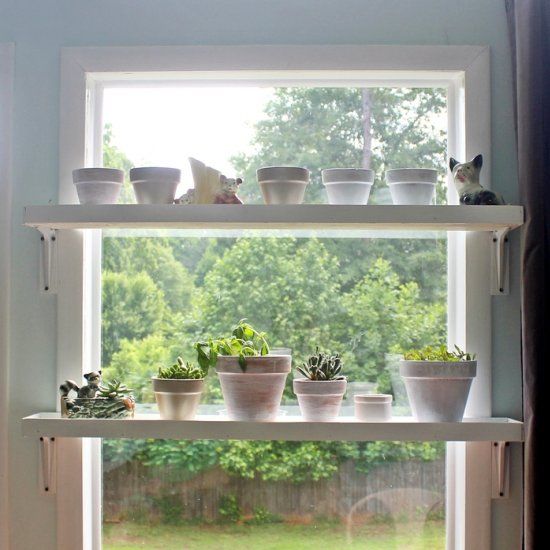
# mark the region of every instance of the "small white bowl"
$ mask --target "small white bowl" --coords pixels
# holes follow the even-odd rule
[[[257,178],[266,204],[302,204],[304,197],[306,188],[309,182],[309,170],[302,167],[294,167],[275,166],[271,167],[264,167],[257,169]]]
[[[159,167],[139,167],[130,170],[130,178],[138,204],[172,204],[175,198],[177,188],[179,184],[181,176],[181,170],[175,168]]]
[[[124,171],[110,168],[83,168],[73,170],[72,175],[79,199],[81,204],[115,204],[118,199],[124,179]]]
[[[369,422],[382,422],[389,421],[392,416],[392,395],[386,394],[363,394],[354,396],[355,410],[355,415],[358,420]]]

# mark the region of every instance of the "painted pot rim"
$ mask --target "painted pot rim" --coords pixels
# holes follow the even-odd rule
[[[258,182],[289,182],[306,184],[309,182],[310,172],[308,168],[295,166],[265,166],[257,169],[256,172]]]
[[[218,355],[215,369],[218,374],[258,375],[271,374],[288,374],[291,369],[292,355],[273,355],[269,354],[262,356],[254,356],[246,357],[246,369],[244,372],[241,368],[238,361],[239,356]]]
[[[204,379],[169,379],[154,377],[151,378],[153,385],[153,391],[157,393],[201,393],[204,387]]]
[[[354,397],[354,402],[362,404],[364,403],[369,404],[391,404],[393,400],[393,396],[390,394],[355,394]]]
[[[467,361],[428,361],[406,360],[402,359],[399,366],[400,374],[403,378],[414,378],[427,379],[431,378],[456,379],[462,379],[475,378],[477,371],[477,360]]]
[[[179,183],[181,179],[181,169],[170,167],[158,167],[152,166],[150,167],[137,167],[130,170],[129,176],[132,183],[147,182],[170,183]]]
[[[347,379],[339,380],[312,380],[305,378],[293,379],[293,390],[296,395],[339,395],[343,396],[346,390],[347,384]]]
[[[325,185],[329,184],[348,183],[352,183],[373,184],[374,178],[374,171],[370,169],[354,168],[328,168],[322,170],[322,180]]]
[[[100,183],[105,183],[122,184],[124,180],[124,171],[116,168],[98,167],[92,167],[88,168],[81,168],[72,170],[73,184],[87,183],[89,184]]]

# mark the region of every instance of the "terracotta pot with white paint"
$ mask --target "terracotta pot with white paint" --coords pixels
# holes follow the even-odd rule
[[[228,417],[233,420],[244,421],[275,421],[278,413],[287,376],[291,369],[291,355],[273,355],[246,357],[246,366],[244,372],[239,363],[238,356],[217,356],[216,371],[219,377]]]
[[[160,417],[165,420],[189,420],[194,418],[200,402],[202,392],[204,388],[204,379],[170,379],[154,377],[152,379],[154,395],[159,409]]]
[[[297,395],[298,401],[303,418],[307,421],[331,421],[338,417],[347,385],[347,379],[329,380],[312,380],[305,378],[294,378],[293,383],[294,393]]]
[[[477,361],[428,361],[400,360],[400,373],[404,381],[413,414],[417,420],[425,422],[461,422],[463,417],[471,385],[476,373]]]

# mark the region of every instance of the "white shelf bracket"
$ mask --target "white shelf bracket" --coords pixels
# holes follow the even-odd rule
[[[42,226],[38,226],[37,229],[41,235],[41,262],[40,285],[42,293],[55,294],[57,290],[57,230]]]
[[[497,442],[492,442],[492,498],[497,499],[508,498],[509,494],[510,460],[510,442],[499,441]]]
[[[56,494],[56,445],[55,438],[51,437],[40,437],[40,465],[39,469],[40,491],[45,494]]]
[[[508,235],[510,228],[505,228],[493,231],[492,236],[492,260],[491,295],[507,295],[509,292],[509,240]]]

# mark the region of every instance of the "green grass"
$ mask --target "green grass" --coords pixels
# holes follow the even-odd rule
[[[120,524],[108,525],[104,526],[103,546],[104,550],[140,550],[145,548],[149,550],[200,550],[204,549],[221,550],[227,549],[236,550],[337,550],[341,548],[375,550],[437,550],[445,548],[445,528],[444,521],[431,521],[424,523],[407,522],[392,524],[384,523],[372,524],[353,528],[348,542],[345,526],[339,523],[326,523],[305,525],[285,524],[253,525],[180,525],[176,526],[160,525],[144,525],[128,522]]]

